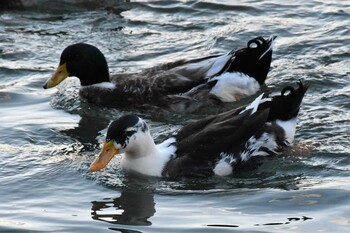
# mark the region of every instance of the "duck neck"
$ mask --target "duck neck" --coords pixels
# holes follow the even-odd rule
[[[157,147],[148,131],[141,135],[137,135],[138,143],[132,142],[130,143],[122,156],[121,164],[123,168],[127,170],[136,172],[144,175],[161,177],[162,172],[165,165],[168,160],[169,160],[170,156],[167,156],[161,149]]]
[[[104,82],[110,82],[109,71],[108,65],[106,60],[102,53],[90,53],[90,54],[83,58],[79,65],[80,66],[69,64],[68,62],[67,67],[67,69],[71,75],[71,76],[75,76],[79,78],[82,86],[87,86]]]
[[[80,78],[81,86],[88,86],[105,82],[110,82],[108,67],[106,67],[102,69],[96,69],[91,72],[87,71],[84,75],[78,76],[79,80]]]
[[[146,157],[151,156],[158,153],[159,152],[149,132],[147,130],[146,132],[141,134],[141,133],[136,136],[137,138],[137,142],[130,142],[130,143],[125,151],[125,153],[128,157],[133,158]]]

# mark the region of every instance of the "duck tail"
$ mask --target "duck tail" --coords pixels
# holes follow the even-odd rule
[[[298,115],[301,103],[306,92],[308,88],[308,85],[299,80],[297,89],[289,86],[284,87],[281,92],[281,95],[275,96],[268,100],[260,104],[258,109],[261,110],[266,108],[270,108],[270,113],[267,121],[271,121],[278,120],[287,121],[294,118]]]

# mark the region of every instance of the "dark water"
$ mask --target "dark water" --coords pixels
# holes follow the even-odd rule
[[[0,11],[0,224],[0,232],[120,232],[124,233],[147,232],[350,232],[350,78],[350,1],[253,1],[185,1],[132,3],[113,1],[75,1],[39,1],[20,10],[10,9]],[[178,182],[143,177],[133,177],[123,173],[118,166],[118,157],[104,171],[92,175],[88,170],[88,166],[98,152],[109,122],[124,112],[117,110],[90,106],[78,97],[79,84],[77,79],[69,78],[57,88],[45,90],[41,87],[57,65],[60,53],[67,45],[77,42],[88,42],[100,48],[107,57],[111,72],[134,71],[164,62],[225,51],[245,45],[246,41],[255,36],[268,36],[273,34],[278,35],[272,66],[265,90],[274,94],[283,87],[304,78],[311,86],[304,100],[298,124],[296,140],[300,148],[306,147],[310,152],[296,152],[269,160],[256,170],[237,174],[232,178],[212,178],[208,180],[186,180]],[[184,121],[180,120],[169,124],[149,121],[155,137],[158,141],[182,125]]]

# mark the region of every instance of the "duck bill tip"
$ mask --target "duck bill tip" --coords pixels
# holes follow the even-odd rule
[[[115,155],[119,153],[119,150],[114,147],[113,142],[109,141],[111,142],[105,142],[103,146],[103,148],[99,156],[94,160],[90,166],[90,171],[92,172],[96,172],[102,169],[107,166],[107,165]]]
[[[43,86],[44,89],[48,89],[56,86],[69,76],[69,72],[68,74],[66,63],[62,64],[63,65],[58,66],[54,74],[47,80]]]

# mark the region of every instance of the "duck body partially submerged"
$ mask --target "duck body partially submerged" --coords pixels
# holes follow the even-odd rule
[[[228,176],[243,168],[255,159],[275,155],[279,155],[287,148],[293,145],[296,128],[296,122],[302,100],[308,87],[300,82],[297,89],[289,86],[284,88],[279,95],[264,99],[262,94],[247,106],[208,117],[186,125],[174,135],[157,146],[151,136],[146,122],[137,116],[132,114],[124,116],[112,122],[108,129],[106,139],[101,153],[90,166],[91,171],[97,171],[105,167],[114,156],[121,153],[122,158],[121,165],[124,169],[145,175],[169,178],[198,177],[206,177],[214,175],[223,176]]]
[[[89,102],[97,105],[110,107],[123,108],[132,106],[137,108],[146,105],[151,105],[178,112],[193,112],[202,107],[210,105],[216,105],[221,102],[234,102],[256,93],[264,83],[270,68],[273,44],[276,37],[273,36],[266,40],[262,37],[254,38],[247,43],[247,47],[231,51],[227,53],[195,59],[181,60],[150,68],[138,73],[129,73],[109,75],[107,62],[102,52],[92,45],[81,43],[69,46],[62,52],[59,66],[53,76],[45,83],[44,88],[50,88],[56,86],[68,76],[77,76],[81,82],[80,96]]]

